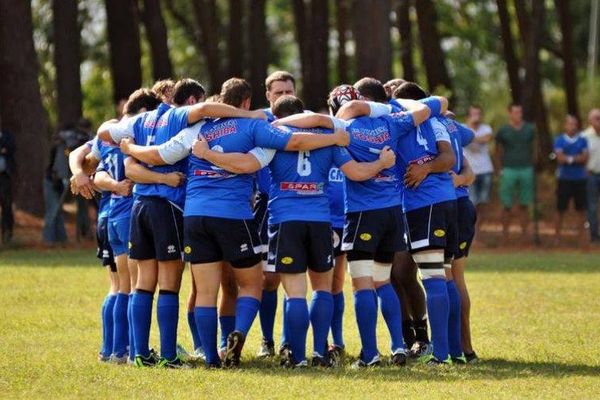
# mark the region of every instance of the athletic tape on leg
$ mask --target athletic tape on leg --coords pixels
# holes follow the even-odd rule
[[[376,282],[383,282],[389,280],[390,280],[392,266],[391,264],[387,264],[375,262],[373,264],[373,280]]]
[[[348,272],[352,278],[371,277],[373,276],[374,268],[374,264],[373,260],[357,260],[353,261],[348,261]]]

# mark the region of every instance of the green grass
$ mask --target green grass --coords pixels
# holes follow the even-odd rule
[[[600,398],[600,346],[598,342],[600,323],[600,263],[598,254],[531,253],[527,254],[482,254],[471,257],[468,272],[473,308],[473,334],[475,347],[483,361],[478,365],[437,369],[413,365],[405,369],[385,368],[358,372],[345,368],[337,370],[283,370],[271,363],[251,359],[259,344],[259,325],[255,323],[247,344],[243,369],[235,371],[219,370],[145,370],[101,364],[95,360],[100,341],[99,307],[107,288],[106,277],[89,250],[75,251],[13,251],[0,253],[0,398],[178,398],[182,399],[293,398],[356,398],[375,397],[383,399],[403,397],[436,398]],[[345,334],[349,353],[354,356],[360,350],[354,320],[351,294],[347,292],[347,311],[345,317]],[[182,306],[180,322],[180,341],[188,347],[191,341]],[[379,348],[384,353],[389,344],[380,318]],[[188,294],[189,278],[186,272],[181,297]],[[153,326],[151,343],[158,344],[157,327]]]

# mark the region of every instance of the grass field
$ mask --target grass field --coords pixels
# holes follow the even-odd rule
[[[96,356],[100,342],[99,307],[107,287],[105,271],[99,268],[89,249],[77,251],[12,251],[0,253],[0,398],[159,398],[166,399],[309,398],[400,398],[600,398],[600,346],[598,342],[600,323],[600,255],[565,253],[495,253],[476,255],[470,261],[468,275],[473,303],[473,342],[483,362],[473,366],[436,369],[414,365],[401,369],[388,367],[358,372],[345,368],[334,370],[283,370],[271,363],[252,359],[260,338],[258,322],[254,324],[246,349],[243,370],[143,370],[97,363]],[[352,355],[358,354],[359,345],[350,293],[347,292],[345,331],[348,352]],[[180,322],[180,342],[190,348],[191,339],[182,306]],[[386,354],[389,340],[380,328],[379,347]],[[187,296],[190,277],[186,274],[182,294]],[[151,343],[158,344],[157,329],[153,326]]]

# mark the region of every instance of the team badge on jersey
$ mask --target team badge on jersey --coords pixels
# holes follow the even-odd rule
[[[361,240],[366,241],[370,241],[372,239],[372,235],[369,233],[363,233],[359,236]]]
[[[436,229],[434,232],[434,234],[435,236],[440,238],[445,236],[446,234],[446,232],[442,229]]]
[[[281,263],[287,265],[288,265],[292,264],[294,260],[293,259],[292,257],[284,257],[281,259]]]
[[[185,246],[184,250],[185,254],[191,254],[192,250],[190,246]]]
[[[467,246],[467,242],[461,242],[459,246],[460,250],[464,250]]]

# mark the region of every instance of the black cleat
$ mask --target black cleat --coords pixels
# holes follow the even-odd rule
[[[311,366],[314,367],[322,367],[326,368],[333,367],[332,361],[331,360],[328,356],[324,357],[318,354],[313,354],[313,356],[311,362]]]
[[[223,362],[224,366],[228,368],[233,367],[238,367],[240,364],[241,353],[245,342],[245,337],[243,333],[239,331],[234,331],[228,335],[227,340],[227,345]]]
[[[433,349],[431,345],[429,343],[421,341],[416,341],[413,345],[409,351],[409,357],[418,359],[419,358],[432,353]]]
[[[402,351],[398,351],[392,355],[390,360],[392,365],[397,366],[405,366],[407,361],[407,356],[405,350],[400,350]]]
[[[257,354],[257,358],[263,358],[261,359],[274,357],[275,353],[274,342],[263,338],[262,341],[261,346]]]
[[[378,354],[371,359],[371,360],[367,362],[362,360],[362,352],[358,360],[353,363],[351,367],[353,369],[359,369],[371,367],[377,367],[381,366],[381,362],[379,354]]]
[[[328,353],[328,357],[330,361],[332,367],[338,367],[342,365],[343,363],[344,353],[345,353],[343,348],[334,344],[333,344],[329,346]]]
[[[160,359],[160,358],[156,352],[152,349],[151,349],[148,357],[144,357],[140,355],[136,355],[135,359],[134,364],[137,367],[154,367],[159,363]]]
[[[282,344],[278,351],[278,354],[280,358],[280,365],[283,366],[291,353],[291,349],[289,345],[287,344]]]
[[[479,362],[480,359],[479,359],[477,355],[474,351],[471,353],[465,353],[464,356],[465,358],[467,363],[470,364]]]

